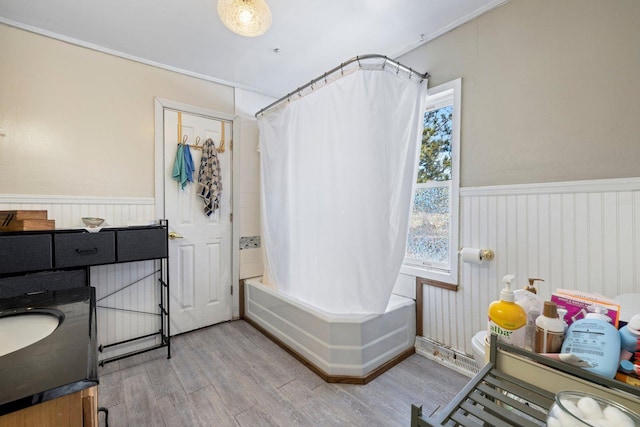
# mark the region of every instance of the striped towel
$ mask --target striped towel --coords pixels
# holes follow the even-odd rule
[[[203,145],[203,153],[201,159],[198,180],[198,195],[204,199],[204,211],[205,215],[209,216],[219,208],[220,197],[222,189],[220,166],[214,142],[210,137]]]

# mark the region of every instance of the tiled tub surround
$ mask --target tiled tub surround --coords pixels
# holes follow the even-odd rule
[[[337,314],[324,312],[299,301],[295,300],[264,286],[259,279],[253,278],[245,281],[244,301],[245,305],[245,319],[272,337],[327,381],[332,382],[364,383],[378,375],[391,366],[414,352],[415,330],[415,300],[393,294],[383,315]]]
[[[244,237],[240,237],[239,250],[262,248],[261,247],[261,237],[259,236],[242,236]]]

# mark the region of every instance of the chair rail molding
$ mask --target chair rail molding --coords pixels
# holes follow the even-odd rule
[[[640,190],[640,177],[625,178],[556,182],[506,185],[471,187],[460,187],[460,196],[518,195],[543,194],[580,193],[585,193],[619,191],[635,191]]]
[[[0,194],[0,204],[81,204],[120,205],[151,205],[155,204],[155,198],[151,197],[112,197],[90,196],[47,195],[6,194]]]

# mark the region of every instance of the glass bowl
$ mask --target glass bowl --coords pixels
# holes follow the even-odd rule
[[[579,391],[559,391],[555,397],[555,401],[550,410],[547,419],[547,427],[629,427],[640,426],[640,417],[635,413],[616,402],[602,397]]]
[[[82,220],[85,225],[89,227],[97,227],[101,225],[104,221],[104,219],[103,218],[91,217],[83,217]]]

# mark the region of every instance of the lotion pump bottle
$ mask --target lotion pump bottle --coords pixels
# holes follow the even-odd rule
[[[568,325],[565,319],[565,317],[568,311],[566,310],[568,309],[558,307],[557,310],[559,319],[561,320],[564,328],[564,331],[565,335],[568,329]]]
[[[545,300],[543,312],[536,320],[535,345],[534,349],[536,353],[559,353],[561,349],[565,331],[563,321],[558,317],[557,306],[555,302]]]
[[[585,317],[571,324],[568,329],[561,349],[561,353],[571,353],[590,363],[591,367],[584,369],[609,378],[614,378],[619,365],[621,342],[619,331],[610,323],[610,318],[602,313],[606,313],[606,308],[597,305],[589,307],[590,312]]]
[[[519,305],[515,303],[515,297],[511,287],[511,282],[515,277],[512,275],[506,275],[503,279],[505,286],[500,295],[500,300],[492,302],[488,309],[488,332],[497,335],[499,340],[515,346],[523,348],[525,343],[527,316],[525,310]]]

